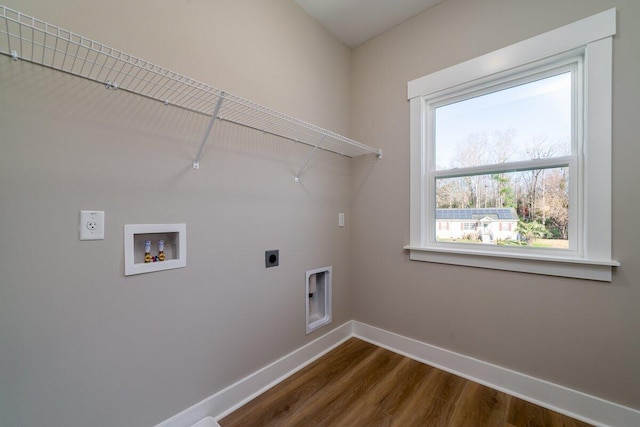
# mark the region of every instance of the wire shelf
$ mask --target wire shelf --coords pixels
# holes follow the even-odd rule
[[[215,120],[223,120],[349,157],[356,157],[372,153],[381,158],[382,151],[343,136],[268,108],[149,62],[4,6],[0,5],[0,53],[11,57],[15,60],[24,60],[100,83],[108,89],[126,91],[213,118],[209,130]],[[202,145],[194,163],[194,168],[202,151]],[[206,142],[208,131],[201,144]]]

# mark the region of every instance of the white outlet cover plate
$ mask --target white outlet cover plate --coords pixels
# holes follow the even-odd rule
[[[80,213],[80,225],[79,223],[80,240],[104,240],[105,211],[92,211],[82,210]]]

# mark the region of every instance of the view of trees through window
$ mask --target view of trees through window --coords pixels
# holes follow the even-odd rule
[[[517,215],[516,224],[509,229],[510,233],[499,233],[494,243],[501,244],[513,244],[560,248],[568,249],[569,205],[569,167],[557,167],[555,168],[539,169],[436,179],[436,209],[472,209],[480,213],[472,213],[474,223],[462,218],[447,218],[449,230],[456,226],[460,227],[459,236],[451,232],[449,237],[438,236],[438,240],[460,240],[464,242],[482,242],[482,219],[487,218],[496,223],[495,227],[499,229],[507,223],[487,208],[513,208]],[[531,155],[541,155],[536,149]]]
[[[435,108],[435,169],[437,173],[435,181],[436,237],[437,241],[455,241],[569,249],[569,205],[570,195],[568,158],[571,154],[572,118],[572,80],[571,71],[558,74]],[[507,164],[520,161],[519,167],[509,169]]]

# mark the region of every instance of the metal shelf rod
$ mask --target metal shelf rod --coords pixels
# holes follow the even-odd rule
[[[224,100],[224,93],[222,93],[216,105],[213,113],[209,121],[207,128],[193,163],[193,169],[199,169],[199,161],[201,157],[203,149],[205,145],[214,123],[218,117],[218,114]]]
[[[294,181],[297,183],[301,182],[300,181],[300,177],[303,171],[304,171],[308,164],[322,144],[325,139],[324,135],[320,140],[315,146],[309,154],[306,159],[304,163],[301,167],[296,175],[295,174]]]

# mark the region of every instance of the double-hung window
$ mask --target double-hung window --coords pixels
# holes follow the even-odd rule
[[[615,8],[500,50],[409,82],[409,97],[411,105],[411,243],[407,247],[415,260],[610,281],[611,267],[619,264],[611,259],[611,90],[612,38],[615,33]],[[448,223],[464,224],[450,230]]]

